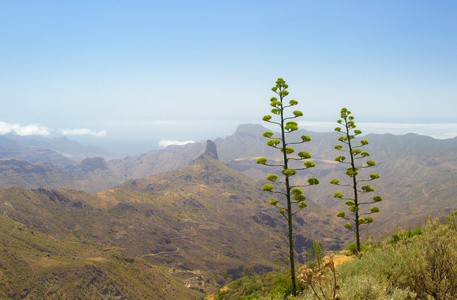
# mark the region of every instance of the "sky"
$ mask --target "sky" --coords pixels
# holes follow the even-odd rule
[[[252,123],[262,124],[262,116],[270,113],[269,99],[274,96],[271,89],[278,77],[284,78],[289,86],[289,98],[299,101],[298,109],[305,114],[300,120],[305,129],[317,131],[332,131],[342,106],[352,111],[359,129],[365,132],[401,134],[411,132],[442,138],[457,137],[457,22],[455,18],[457,2],[409,0],[399,1],[268,1],[191,1],[82,0],[54,1],[5,0],[0,2],[0,134],[39,135],[50,137],[63,136],[125,154],[137,154],[172,143],[212,139],[233,134],[239,124]]]

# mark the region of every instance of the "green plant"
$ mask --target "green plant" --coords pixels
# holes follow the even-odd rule
[[[457,224],[456,220],[457,216],[457,211],[451,211],[449,216],[447,216],[446,223],[447,225],[448,223],[449,227],[455,230],[457,229]]]
[[[349,244],[346,249],[347,250],[351,252],[351,254],[357,255],[361,250],[366,250],[367,248],[364,244],[360,244],[360,249],[357,248],[357,244],[355,243],[351,243],[353,244]]]
[[[280,295],[290,295],[292,291],[292,286],[291,281],[286,277],[282,276],[278,276],[273,280],[273,284],[276,286],[270,291],[269,296]]]
[[[409,230],[402,230],[398,227],[395,234],[397,240],[395,244],[391,244],[391,239],[387,238],[379,243],[377,247],[367,253],[360,259],[339,266],[338,271],[341,275],[341,291],[340,296],[345,299],[454,299],[457,294],[457,230],[447,221],[444,225],[437,219],[427,221],[426,225],[420,229],[421,234],[416,234],[410,237],[408,235]]]
[[[324,252],[325,248],[326,247],[323,247],[324,249],[321,248],[321,246],[318,241],[313,241],[313,246],[316,257],[316,260],[319,267],[321,266],[322,258],[322,253]],[[322,245],[324,245],[323,242]]]
[[[432,220],[428,222],[420,240],[420,245],[416,242],[420,239],[415,239],[413,245],[411,242],[403,244],[401,248],[405,252],[410,249],[414,249],[414,256],[405,257],[404,259],[410,262],[411,278],[416,292],[420,295],[426,294],[436,299],[456,299],[457,291],[457,232],[451,223],[443,224],[438,220]]]
[[[215,270],[214,273],[214,279],[216,283],[216,285],[219,280],[219,275],[217,270]]]
[[[361,205],[368,205],[382,201],[381,196],[374,196],[370,201],[362,202],[359,196],[376,191],[371,185],[358,186],[362,182],[366,182],[381,178],[377,173],[370,174],[370,179],[358,180],[359,169],[370,168],[377,164],[371,160],[365,162],[365,164],[356,164],[356,161],[367,158],[370,154],[365,151],[358,149],[369,144],[367,140],[361,140],[359,145],[353,145],[353,139],[363,132],[357,129],[350,111],[345,108],[341,109],[341,118],[337,122],[343,126],[343,130],[340,126],[335,128],[335,132],[342,132],[344,135],[337,138],[341,143],[346,145],[348,149],[344,149],[343,145],[335,145],[334,149],[345,152],[349,154],[350,161],[347,162],[345,156],[337,156],[334,161],[350,165],[345,174],[351,178],[352,183],[348,184],[340,184],[339,179],[333,179],[329,183],[340,186],[351,187],[353,192],[353,197],[344,197],[341,192],[336,192],[333,197],[345,200],[349,210],[353,216],[348,217],[345,212],[338,212],[336,216],[352,221],[345,224],[345,227],[353,231],[356,237],[357,252],[361,251],[360,232],[360,226],[366,224],[373,222],[373,217],[363,217],[380,211],[377,207],[371,207],[369,211],[364,213],[360,211]]]
[[[224,291],[219,290],[218,291],[215,297],[215,300],[224,300],[227,294],[228,294],[228,290],[222,290]]]
[[[311,248],[308,248],[307,255],[307,266],[311,268],[314,267],[313,258],[314,257],[313,252],[313,248],[309,247]]]
[[[228,277],[228,274],[224,267],[222,267],[221,272],[222,275],[225,281],[227,281]]]
[[[275,281],[277,277],[285,277],[280,274],[275,272],[271,272],[259,276],[243,277],[231,282],[227,286],[227,288],[223,299],[260,299],[264,296],[268,295],[271,290],[275,288],[274,280]]]
[[[384,299],[398,300],[415,299],[416,294],[408,289],[404,290],[393,288],[391,284],[384,278],[371,276],[371,275],[360,274],[355,276],[354,276],[347,279],[341,283],[341,289],[340,293],[341,299],[353,299],[376,300],[386,300]]]
[[[282,152],[282,163],[276,164],[267,164],[267,158],[262,157],[257,160],[258,164],[277,167],[281,168],[284,179],[280,180],[278,175],[272,174],[268,175],[266,179],[275,184],[280,184],[284,187],[283,191],[274,190],[275,186],[271,184],[265,184],[262,189],[265,191],[277,194],[286,200],[286,204],[281,204],[278,199],[273,199],[268,202],[279,209],[279,213],[284,216],[288,224],[289,254],[292,288],[292,292],[295,297],[297,290],[295,280],[295,267],[294,258],[292,216],[302,209],[307,206],[306,199],[301,188],[302,187],[318,184],[320,182],[315,178],[310,178],[307,185],[291,185],[291,178],[300,170],[304,170],[316,166],[313,162],[308,160],[312,156],[307,152],[299,152],[295,158],[291,156],[295,151],[290,145],[300,144],[311,141],[310,137],[306,135],[301,136],[301,141],[295,142],[289,142],[286,138],[288,134],[299,129],[297,122],[290,120],[303,116],[302,112],[297,110],[292,112],[291,116],[285,116],[285,109],[298,105],[298,101],[294,100],[284,103],[284,99],[289,93],[287,90],[288,86],[282,78],[278,78],[275,86],[271,89],[279,96],[270,98],[270,105],[274,108],[270,111],[279,118],[279,121],[273,121],[271,115],[267,115],[263,117],[263,121],[277,125],[280,129],[280,137],[274,136],[273,132],[267,131],[262,134],[268,139],[267,145],[276,149]],[[292,167],[292,161],[305,161],[302,167]]]
[[[411,229],[409,229],[406,231],[401,230],[398,226],[394,234],[391,235],[390,243],[394,245],[395,244],[399,242],[400,240],[408,238],[412,238],[414,236],[421,235],[423,232],[423,228],[418,227],[413,230],[415,231],[411,231]]]

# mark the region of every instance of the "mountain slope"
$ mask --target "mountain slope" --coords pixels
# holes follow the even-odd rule
[[[11,134],[3,137],[29,149],[45,149],[49,151],[55,152],[61,155],[70,161],[79,161],[89,157],[101,157],[107,160],[113,159],[122,157],[121,155],[113,153],[102,148],[89,145],[82,145],[74,140],[70,140],[65,137],[48,138],[40,136],[22,136]],[[51,163],[57,164],[53,159]],[[34,163],[36,162],[28,161]]]
[[[393,231],[397,224],[403,227],[416,223],[421,224],[426,216],[444,217],[454,208],[457,201],[457,197],[454,192],[457,188],[457,184],[454,180],[457,176],[457,138],[444,140],[439,140],[415,134],[397,136],[390,134],[371,134],[358,139],[366,139],[371,143],[363,149],[371,154],[370,158],[376,161],[377,165],[369,170],[361,171],[361,175],[375,172],[381,175],[381,179],[372,182],[377,194],[381,195],[385,201],[379,203],[380,213],[374,215],[375,222],[369,225],[369,229],[376,234]],[[333,198],[334,192],[339,191],[350,193],[348,189],[340,188],[330,185],[329,181],[335,178],[348,182],[345,174],[345,165],[336,163],[333,158],[342,154],[333,148],[338,142],[336,133],[314,133],[301,130],[290,135],[291,140],[296,139],[303,134],[309,134],[312,141],[296,147],[297,151],[308,151],[313,156],[312,160],[316,163],[316,167],[312,169],[304,176],[298,174],[297,180],[306,180],[306,176],[318,178],[322,183],[313,190],[313,199],[322,206],[337,210],[346,210],[344,203]],[[265,138],[259,139],[257,135],[267,129],[251,125],[245,125],[232,137],[228,137],[224,140],[218,140],[222,147],[221,151],[225,151],[229,154],[234,152],[223,150],[227,140],[234,140],[240,136],[245,137],[242,143],[228,143],[232,148],[236,145],[238,152],[247,153],[245,157],[219,155],[231,160],[227,164],[232,168],[254,179],[263,179],[271,172],[271,168],[255,164],[257,157],[263,154],[268,158],[273,160],[278,158],[279,153],[275,152],[268,153]],[[255,135],[243,134],[242,131],[255,132]]]
[[[33,164],[52,163],[58,166],[63,166],[71,164],[71,160],[62,155],[55,151],[49,149],[33,146],[25,145],[18,142],[13,139],[4,136],[0,136],[0,159],[7,158],[13,158],[23,160]]]
[[[205,151],[205,142],[197,142],[179,146],[172,145],[163,150],[153,150],[137,156],[120,159],[110,160],[108,163],[109,168],[125,177],[125,180],[139,178],[145,178],[149,176],[176,169],[187,165]]]
[[[0,298],[29,299],[163,299],[171,298],[186,299],[199,299],[202,294],[195,290],[185,288],[182,280],[170,275],[165,268],[152,265],[146,261],[123,254],[121,250],[110,246],[97,237],[98,228],[105,222],[112,223],[109,215],[87,204],[83,199],[91,196],[83,193],[60,191],[38,190],[32,191],[16,187],[0,191],[0,212]]]
[[[102,158],[87,158],[73,165],[68,165],[64,167],[58,167],[50,163],[36,164],[32,164],[22,160],[9,158],[5,159],[0,159],[0,188],[7,188],[13,186],[19,186],[30,189],[43,188],[51,189],[60,187],[72,189],[83,190],[90,192],[94,192],[114,186],[125,180],[124,176],[116,173],[107,167],[106,161]]]
[[[259,271],[274,268],[274,262],[281,258],[287,245],[285,221],[268,203],[269,197],[261,189],[262,184],[254,182],[207,154],[203,154],[190,165],[177,170],[164,173],[140,180],[132,180],[111,191],[102,192],[107,198],[130,199],[130,205],[135,206],[132,202],[136,194],[142,195],[143,201],[152,201],[164,216],[173,216],[175,220],[175,238],[172,243],[178,250],[169,260],[179,264],[194,261],[199,257],[204,257],[206,266],[214,267],[223,263],[227,264],[225,268],[235,276],[241,275],[241,266],[250,264]],[[310,201],[310,206],[297,216],[297,240],[296,247],[299,254],[305,251],[312,245],[312,240],[326,240],[328,248],[338,249],[345,241],[341,230],[334,231],[338,226],[338,221],[329,221],[330,212],[325,212]],[[121,197],[112,196],[123,193]]]
[[[97,192],[117,185],[127,180],[137,178],[143,178],[166,171],[177,169],[190,163],[205,150],[205,144],[201,142],[183,146],[170,146],[166,149],[151,151],[138,156],[119,159],[112,159],[107,161],[102,157],[88,157],[76,162],[69,159],[54,151],[30,146],[25,146],[8,139],[8,145],[2,144],[0,135],[0,188],[6,188],[17,185],[30,189],[42,187],[51,189],[56,188],[63,188],[83,190],[90,192]],[[73,152],[80,153],[78,157],[84,157],[78,150],[80,144]],[[68,148],[72,141],[63,144]],[[73,151],[66,149],[68,154]]]
[[[70,190],[27,190],[15,187],[0,191],[0,220],[12,223],[0,234],[13,253],[20,253],[13,257],[7,256],[3,257],[2,265],[10,277],[5,293],[30,295],[51,293],[51,290],[37,291],[38,287],[51,285],[78,295],[92,295],[110,285],[109,295],[135,295],[132,285],[125,279],[137,270],[141,270],[137,276],[158,276],[165,282],[176,290],[167,293],[180,296],[187,291],[191,294],[210,289],[214,284],[214,272],[226,269],[228,280],[244,276],[245,268],[250,270],[251,274],[261,273],[278,268],[278,261],[284,260],[287,244],[285,220],[268,202],[268,195],[261,191],[261,183],[253,181],[214,158],[214,153],[206,152],[188,166],[140,180],[132,180],[112,189],[93,194]],[[333,213],[320,208],[309,200],[309,207],[298,214],[295,225],[297,254],[305,253],[314,240],[325,241],[327,249],[338,249],[347,242],[349,235],[345,234],[341,223],[332,217]],[[82,280],[87,277],[102,278],[103,284],[91,285],[88,289],[73,291],[68,285],[87,286]],[[37,284],[26,281],[23,285],[17,284],[24,274],[21,270],[31,272],[30,278]],[[153,287],[164,295],[168,291],[154,282]],[[18,271],[10,261],[16,261],[25,267]],[[147,281],[136,290],[147,292]],[[173,269],[165,275],[162,265]],[[190,289],[181,290],[185,282]],[[57,273],[57,280],[48,277]],[[27,250],[17,252],[16,247]]]
[[[437,217],[445,216],[454,207],[457,200],[453,191],[457,188],[454,180],[457,176],[457,139],[439,140],[415,134],[397,136],[389,134],[371,134],[365,137],[370,143],[365,149],[371,153],[371,158],[377,162],[377,166],[369,170],[381,174],[381,179],[372,183],[385,201],[379,204],[381,211],[374,219],[379,221],[369,225],[370,230],[376,233],[392,232],[397,224],[402,226],[422,222],[424,217],[430,215]],[[50,188],[62,187],[97,192],[117,185],[127,180],[146,177],[182,167],[190,163],[204,151],[205,146],[204,141],[183,146],[171,146],[164,150],[149,152],[138,156],[115,160],[105,161],[98,159],[87,159],[60,169],[47,164],[23,166],[24,163],[11,160],[2,161],[0,169],[0,187],[19,185],[29,188],[45,187]],[[320,205],[335,210],[346,210],[345,204],[331,197],[335,191],[349,192],[328,184],[332,178],[344,179],[345,166],[335,162],[334,157],[341,154],[332,148],[337,142],[338,133],[317,133],[301,130],[290,134],[290,139],[296,139],[304,133],[312,138],[311,142],[297,146],[297,150],[310,152],[317,166],[297,177],[297,181],[304,181],[309,177],[317,177],[322,183],[309,191],[312,200]],[[265,156],[271,160],[280,159],[280,153],[266,146],[262,133],[267,130],[260,125],[247,124],[239,126],[234,134],[223,139],[216,140],[220,160],[236,170],[253,179],[262,180],[271,172],[278,171],[255,163],[258,156]]]

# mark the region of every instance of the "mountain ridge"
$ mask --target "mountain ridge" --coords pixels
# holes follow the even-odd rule
[[[441,140],[415,134],[402,135],[384,134],[367,134],[362,139],[368,139],[370,143],[366,148],[378,165],[373,170],[381,175],[381,179],[374,182],[376,190],[385,200],[379,215],[381,222],[370,225],[370,230],[374,229],[379,234],[392,231],[398,219],[399,225],[406,226],[410,223],[422,222],[423,216],[432,212],[434,216],[444,216],[455,201],[452,191],[455,187],[453,180],[457,174],[457,138]],[[55,168],[49,165],[18,167],[19,162],[4,161],[0,167],[0,187],[6,187],[17,184],[30,188],[44,187],[49,188],[63,187],[96,192],[118,185],[127,180],[145,178],[149,176],[185,166],[190,163],[205,151],[205,141],[181,146],[171,146],[163,150],[152,151],[138,156],[104,162],[96,159],[89,160],[64,169]],[[264,144],[266,140],[260,133],[267,129],[258,124],[239,125],[235,133],[223,139],[219,138],[214,141],[218,150],[218,158],[232,168],[255,180],[263,180],[268,173],[278,171],[255,163],[259,155],[272,159],[279,159],[279,153]],[[333,147],[337,142],[337,133],[315,133],[301,130],[290,134],[290,138],[294,139],[303,134],[310,135],[312,140],[296,148],[310,152],[317,166],[302,176],[298,175],[297,180],[306,181],[306,176],[318,178],[322,183],[313,191],[315,202],[322,206],[336,210],[344,209],[345,205],[331,197],[337,188],[327,184],[331,179],[344,176],[344,168],[332,159],[339,154]],[[382,209],[391,218],[383,217]]]
[[[143,179],[131,180],[111,189],[91,194],[80,191],[60,189],[49,190],[40,188],[33,190],[16,187],[0,190],[0,221],[16,222],[15,228],[27,236],[20,238],[26,241],[38,236],[41,243],[48,243],[46,247],[28,242],[30,246],[24,248],[33,252],[20,252],[16,258],[29,269],[31,279],[44,272],[39,283],[59,289],[71,282],[80,282],[73,276],[67,276],[67,271],[81,276],[98,278],[103,282],[89,286],[86,296],[95,296],[101,290],[112,296],[137,295],[125,281],[125,276],[133,276],[125,268],[129,266],[143,271],[149,265],[155,270],[165,267],[174,269],[168,275],[160,273],[165,279],[184,283],[179,274],[199,274],[197,282],[187,285],[198,294],[216,285],[213,276],[214,271],[226,270],[228,279],[234,279],[244,275],[246,268],[254,275],[277,269],[287,245],[285,223],[281,215],[268,204],[268,195],[261,191],[262,183],[253,181],[214,158],[214,142],[207,142],[207,150],[187,166]],[[330,219],[331,213],[311,202],[296,222],[296,250],[302,256],[315,240],[325,240],[328,249],[340,249],[349,235],[344,233],[343,226],[334,219]],[[28,291],[14,284],[18,278],[11,274],[12,281],[7,284],[11,295],[28,295],[40,293],[36,284],[28,284]],[[50,274],[32,261],[35,252],[41,257],[39,261],[55,261],[55,268],[48,269],[59,280],[51,281]],[[4,272],[13,272],[13,267],[6,263],[13,258],[0,255],[0,267],[8,265]],[[167,295],[163,287],[155,286],[155,295]],[[0,235],[7,239],[12,237],[10,229]],[[168,295],[184,295],[185,291],[178,289]],[[123,270],[122,276],[112,272],[117,269]],[[56,242],[63,247],[52,245],[47,240]],[[145,293],[145,286],[141,285],[140,290]],[[72,290],[66,294],[83,292]],[[62,263],[68,266],[61,269]],[[45,289],[46,295],[52,292]]]
[[[65,137],[47,138],[40,136],[21,136],[14,134],[0,136],[0,158],[15,158],[22,159],[34,164],[48,162],[61,167],[71,164],[76,161],[91,157],[101,157],[107,160],[114,159],[122,156],[102,148],[89,145],[85,146],[74,140],[70,140]]]

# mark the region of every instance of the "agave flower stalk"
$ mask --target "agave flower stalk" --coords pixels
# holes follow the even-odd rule
[[[336,122],[344,127],[336,127],[335,131],[344,134],[337,139],[344,145],[339,144],[334,146],[334,149],[342,152],[346,152],[349,156],[349,161],[346,161],[346,156],[337,156],[335,159],[337,162],[350,165],[347,169],[346,174],[350,179],[350,184],[341,184],[339,179],[334,179],[329,182],[337,186],[351,187],[352,191],[352,196],[346,197],[340,192],[336,192],[333,197],[344,200],[352,216],[347,216],[345,212],[338,212],[337,216],[351,221],[346,223],[345,227],[351,230],[355,233],[357,249],[358,254],[361,250],[360,241],[360,226],[365,224],[372,223],[374,219],[370,215],[379,212],[378,207],[370,207],[369,212],[361,213],[361,205],[368,205],[382,201],[381,196],[374,196],[369,200],[365,202],[361,202],[361,196],[376,191],[371,185],[365,185],[361,186],[361,183],[379,179],[380,175],[376,173],[370,174],[370,178],[361,180],[358,176],[360,169],[371,168],[377,164],[372,160],[362,161],[371,155],[367,152],[360,149],[370,143],[366,140],[361,140],[359,145],[355,145],[353,141],[357,135],[361,135],[362,131],[357,129],[351,112],[344,107],[341,111],[341,118]]]
[[[275,167],[279,167],[283,176],[280,179],[278,175],[271,174],[265,178],[272,184],[265,184],[262,189],[265,191],[278,195],[280,199],[271,199],[269,203],[279,209],[279,213],[285,218],[288,224],[289,254],[293,295],[295,296],[297,292],[295,274],[292,217],[301,210],[307,206],[306,199],[301,188],[320,183],[316,178],[310,178],[307,184],[298,184],[292,185],[291,178],[300,171],[315,167],[314,162],[310,161],[311,155],[307,152],[300,152],[293,156],[296,150],[290,146],[306,143],[312,140],[308,135],[302,135],[299,141],[289,142],[287,138],[289,133],[299,130],[298,123],[291,120],[303,116],[302,111],[294,110],[290,116],[285,115],[286,109],[298,105],[298,101],[292,99],[287,103],[284,98],[288,96],[289,92],[287,90],[288,86],[282,78],[278,78],[275,85],[271,90],[279,96],[270,98],[271,113],[277,117],[274,120],[272,115],[267,115],[263,117],[263,121],[277,125],[280,129],[280,136],[275,136],[274,132],[266,131],[262,135],[269,140],[266,143],[268,146],[279,150],[282,154],[282,159],[280,163],[267,163],[267,158],[262,157],[257,160],[258,164]],[[302,167],[292,167],[291,161],[303,161]],[[279,185],[285,188],[279,191],[274,189]]]

